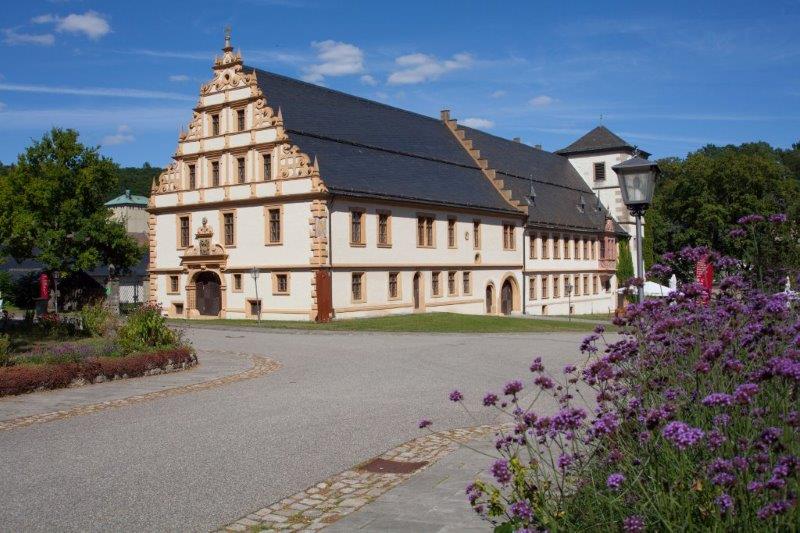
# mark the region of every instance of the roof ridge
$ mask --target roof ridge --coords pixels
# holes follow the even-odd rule
[[[402,112],[406,114],[412,115],[438,123],[442,122],[434,117],[413,111],[374,100],[335,89],[302,80],[289,76],[254,67],[250,67],[245,65],[242,69],[251,69],[257,72],[261,72],[269,75],[278,77],[296,83],[312,87],[317,89],[347,97],[353,99],[358,100],[396,111]]]

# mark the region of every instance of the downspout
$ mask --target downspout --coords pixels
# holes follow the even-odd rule
[[[521,296],[522,306],[522,314],[526,316],[527,302],[527,298],[526,283],[527,279],[526,270],[526,262],[525,237],[527,232],[526,223],[523,226],[523,233],[522,254],[522,262],[523,266],[522,271],[522,292]]]

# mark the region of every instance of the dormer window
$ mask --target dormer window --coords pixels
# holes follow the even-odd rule
[[[606,167],[604,162],[594,163],[594,180],[598,181],[605,180],[606,174]]]
[[[583,195],[581,195],[579,199],[578,207],[578,211],[581,213],[585,213],[586,204]]]

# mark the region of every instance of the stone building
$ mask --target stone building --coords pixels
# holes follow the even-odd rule
[[[171,316],[322,320],[399,313],[444,311],[480,314],[554,314],[608,312],[615,307],[617,239],[626,235],[566,157],[460,125],[446,110],[436,119],[247,66],[227,38],[222,55],[214,60],[213,79],[202,86],[189,128],[180,135],[172,162],[154,184],[149,203],[149,293]]]

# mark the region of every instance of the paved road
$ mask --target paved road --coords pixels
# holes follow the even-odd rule
[[[449,390],[458,386],[476,406],[486,389],[497,389],[511,377],[525,377],[530,359],[539,354],[555,369],[579,359],[577,346],[582,334],[447,335],[231,331],[194,329],[188,335],[198,349],[226,349],[266,355],[282,362],[284,366],[273,374],[204,391],[0,433],[0,495],[0,531],[208,530],[230,522],[418,435],[416,423],[421,416],[432,417],[440,428],[476,425],[493,421],[488,412],[476,407],[477,420],[472,419],[445,399]]]

